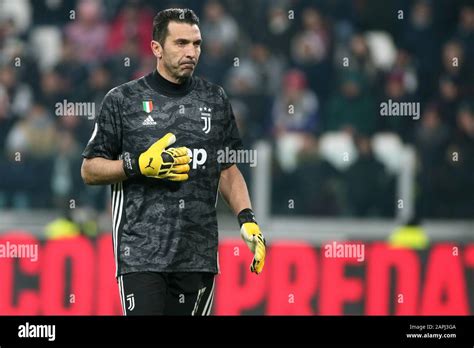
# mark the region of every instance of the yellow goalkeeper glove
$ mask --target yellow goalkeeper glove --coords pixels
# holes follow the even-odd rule
[[[262,272],[264,266],[266,254],[266,243],[262,233],[255,219],[255,215],[251,209],[248,208],[243,210],[238,214],[238,218],[240,226],[241,226],[240,231],[242,239],[245,241],[250,250],[254,255],[252,262],[250,266],[250,271],[258,274]]]
[[[144,152],[139,155],[138,158],[134,158],[128,153],[124,153],[123,159],[124,170],[128,178],[138,175],[143,175],[149,177],[161,179],[166,179],[172,181],[184,181],[188,179],[190,157],[188,154],[188,149],[184,147],[173,148],[165,149],[177,141],[175,135],[171,133],[168,133],[152,145]]]

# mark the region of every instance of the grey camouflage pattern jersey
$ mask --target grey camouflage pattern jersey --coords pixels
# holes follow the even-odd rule
[[[141,78],[128,82],[109,91],[102,102],[91,138],[83,153],[84,158],[102,157],[111,160],[120,159],[125,151],[137,156],[168,132],[175,133],[177,141],[172,147],[186,146],[192,151],[192,158],[188,180],[184,182],[174,182],[140,176],[112,185],[113,244],[116,261],[116,276],[138,271],[172,272],[218,272],[217,248],[218,244],[218,227],[215,207],[217,198],[220,173],[233,163],[217,163],[218,151],[227,148],[238,151],[242,146],[231,106],[223,88],[194,76],[187,94],[178,96],[164,93],[153,84],[155,72]]]

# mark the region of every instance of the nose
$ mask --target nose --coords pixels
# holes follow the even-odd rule
[[[194,61],[196,60],[197,54],[195,47],[192,45],[191,45],[187,47],[185,53],[186,58],[190,59]]]

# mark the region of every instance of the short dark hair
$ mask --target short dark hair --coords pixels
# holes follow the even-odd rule
[[[163,46],[166,38],[168,35],[168,24],[172,21],[176,22],[185,23],[199,25],[199,19],[197,15],[190,9],[171,8],[158,12],[153,21],[153,35],[152,33],[153,40],[157,41]]]

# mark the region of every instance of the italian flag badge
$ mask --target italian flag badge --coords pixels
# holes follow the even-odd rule
[[[144,101],[142,102],[143,106],[143,110],[147,113],[150,113],[151,112],[153,108],[153,104],[152,101]]]

